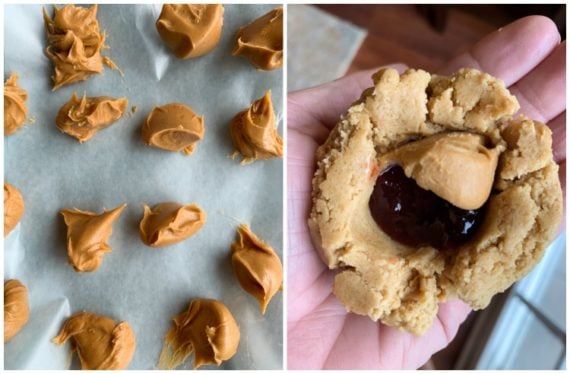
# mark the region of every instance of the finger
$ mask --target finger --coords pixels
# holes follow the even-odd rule
[[[560,163],[566,159],[566,110],[559,115],[548,123],[548,125],[552,131],[552,145],[555,163]]]
[[[520,113],[524,114],[528,117],[546,123],[557,116],[565,110],[566,102],[565,89],[566,77],[565,70],[566,66],[565,59],[565,43],[561,43],[552,51],[553,52],[528,74],[508,89],[517,97],[521,106]]]
[[[366,70],[351,74],[332,82],[312,88],[292,93],[288,95],[288,122],[289,126],[297,127],[316,122],[321,122],[329,127],[333,127],[350,105],[359,98],[363,90],[373,85],[371,77],[379,69]],[[404,64],[388,65],[401,73],[407,68]]]
[[[560,43],[560,36],[554,23],[548,18],[541,16],[530,16],[518,20],[486,36],[467,51],[449,62],[439,69],[439,74],[450,74],[463,67],[471,67],[488,73],[503,80],[507,86],[517,81],[539,64]]]

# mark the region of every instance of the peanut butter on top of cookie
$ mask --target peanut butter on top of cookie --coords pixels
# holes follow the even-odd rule
[[[164,340],[164,346],[157,365],[159,369],[173,369],[182,364],[190,354],[194,351],[194,369],[206,364],[214,364],[218,365],[234,356],[237,351],[240,339],[240,330],[233,316],[227,307],[217,300],[205,299],[193,299],[190,304],[188,311],[179,314],[173,318],[174,325],[168,332]]]
[[[248,58],[251,63],[258,68],[264,70],[273,70],[281,67],[283,62],[283,7],[277,7],[266,14],[240,29],[236,36],[236,42],[234,50],[232,54]]]
[[[164,4],[160,15],[156,23],[156,27],[163,41],[173,52],[179,58],[186,59],[200,56],[206,54],[216,46],[219,41],[222,30],[224,7],[220,4]]]
[[[59,334],[52,339],[53,343],[60,345],[71,339],[72,343],[72,350],[77,352],[81,365],[81,370],[121,370],[127,368],[133,356],[136,344],[134,333],[127,321],[118,323],[114,320],[108,317],[86,312],[81,312],[67,319]]]
[[[396,163],[402,166],[407,177],[413,178],[420,187],[433,192],[441,198],[462,209],[468,210],[480,208],[488,199],[494,182],[494,177],[499,156],[504,147],[500,146],[489,149],[485,145],[485,136],[470,133],[452,132],[435,135],[404,145],[382,156],[379,167],[381,171],[390,164]]]
[[[28,110],[26,104],[27,98],[28,96],[26,91],[18,85],[18,74],[12,74],[7,80],[4,85],[4,134],[5,136],[13,134],[24,125]]]

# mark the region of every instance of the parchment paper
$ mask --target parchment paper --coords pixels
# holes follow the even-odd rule
[[[225,5],[223,32],[220,42],[212,52],[198,59],[180,60],[171,55],[160,39],[154,24],[162,5],[99,5],[98,16],[101,29],[106,31],[109,48],[103,54],[111,57],[124,72],[124,77],[110,69],[85,81],[51,92],[52,63],[42,54],[46,44],[41,5],[10,5],[5,7],[5,80],[11,72],[19,72],[21,86],[28,91],[29,117],[33,122],[5,140],[5,180],[18,188],[25,198],[26,212],[21,222],[5,241],[5,279],[18,278],[29,288],[31,313],[29,322],[17,336],[5,346],[5,369],[67,368],[69,364],[68,345],[59,347],[50,342],[70,314],[84,310],[128,321],[136,334],[137,345],[130,369],[154,369],[172,317],[186,310],[191,299],[201,297],[218,299],[229,307],[241,328],[241,339],[237,354],[220,367],[226,369],[276,369],[282,367],[282,294],[275,295],[264,317],[255,299],[240,288],[231,268],[230,246],[239,222],[249,223],[253,231],[272,246],[282,259],[282,159],[260,161],[244,167],[227,156],[232,150],[228,124],[232,117],[270,89],[281,132],[282,106],[282,70],[268,72],[256,70],[246,59],[231,56],[235,34],[239,28],[272,9],[276,5]],[[102,265],[95,273],[75,273],[67,261],[65,226],[58,210],[75,207],[99,213],[123,203],[129,204],[114,226],[109,243],[113,251],[105,255]],[[206,133],[191,157],[147,147],[140,139],[141,123],[153,106],[182,101],[204,116]],[[79,95],[126,97],[139,111],[124,117],[83,144],[58,131],[54,121],[57,112],[75,90]],[[143,212],[142,203],[152,205],[165,201],[198,204],[208,213],[207,223],[195,236],[176,245],[155,249],[142,245],[137,229]],[[193,359],[189,358],[182,369],[191,369]],[[71,368],[79,368],[76,357]]]

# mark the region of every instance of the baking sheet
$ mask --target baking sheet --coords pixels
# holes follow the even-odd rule
[[[31,314],[29,322],[13,340],[4,346],[5,369],[64,369],[69,366],[68,345],[60,347],[50,343],[68,315],[85,310],[128,321],[135,332],[137,345],[130,369],[155,369],[172,316],[186,310],[191,299],[201,297],[218,299],[228,306],[240,326],[241,339],[237,354],[223,365],[221,369],[282,369],[282,293],[277,294],[263,316],[256,300],[241,289],[231,269],[230,246],[239,222],[249,223],[253,231],[272,246],[282,259],[282,160],[276,159],[240,166],[238,161],[227,158],[232,149],[229,133],[230,119],[270,88],[279,126],[282,133],[282,70],[268,72],[256,70],[246,59],[231,56],[235,34],[239,28],[272,9],[275,5],[225,5],[222,39],[213,51],[199,59],[180,60],[171,55],[161,41],[154,25],[162,5],[98,5],[99,27],[106,32],[109,48],[103,54],[111,57],[124,72],[124,76],[110,69],[85,81],[51,92],[52,63],[43,55],[46,39],[40,5],[5,5],[5,80],[11,72],[19,73],[21,86],[27,90],[30,123],[13,135],[5,138],[5,180],[18,188],[25,198],[26,212],[21,222],[5,241],[5,278],[19,278],[29,289]],[[113,251],[105,255],[101,266],[95,273],[75,273],[67,262],[65,226],[58,210],[74,207],[99,213],[123,203],[129,204],[115,225],[109,243]],[[204,116],[206,133],[191,157],[147,147],[140,139],[141,122],[154,106],[182,101]],[[58,131],[54,122],[56,113],[75,91],[80,95],[126,97],[139,111],[124,117],[83,144]],[[139,240],[138,225],[143,213],[142,203],[152,205],[166,201],[198,204],[208,213],[207,223],[196,235],[176,245],[155,249],[146,246]],[[193,358],[189,358],[179,369],[192,369]],[[70,368],[80,367],[75,357]]]

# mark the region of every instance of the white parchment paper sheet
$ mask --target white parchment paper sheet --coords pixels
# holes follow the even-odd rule
[[[85,81],[51,92],[53,67],[43,52],[46,42],[41,5],[10,5],[5,7],[5,80],[12,71],[20,74],[20,85],[28,91],[29,116],[33,122],[5,140],[5,180],[18,188],[25,198],[26,212],[20,224],[5,241],[5,278],[18,278],[30,289],[31,320],[12,341],[5,345],[5,368],[68,368],[68,346],[58,347],[50,342],[70,314],[85,310],[128,321],[136,334],[137,347],[129,369],[152,369],[156,365],[165,335],[175,314],[186,310],[191,299],[199,297],[218,299],[227,305],[240,325],[241,339],[237,355],[220,367],[227,369],[269,369],[282,367],[282,294],[275,296],[264,317],[255,299],[240,288],[231,268],[230,249],[239,222],[249,223],[254,231],[282,256],[282,159],[263,161],[244,166],[226,156],[232,151],[228,125],[232,117],[270,89],[281,132],[282,106],[282,70],[268,72],[256,70],[246,59],[231,56],[235,34],[239,28],[272,9],[276,5],[225,5],[223,32],[220,42],[212,52],[197,59],[179,60],[165,48],[154,26],[162,5],[99,5],[98,16],[100,27],[106,31],[109,48],[103,54],[111,57],[124,72],[124,77],[110,69]],[[65,226],[58,210],[75,207],[100,213],[123,203],[129,204],[114,226],[109,243],[113,250],[105,256],[101,267],[95,273],[75,273],[67,262]],[[140,140],[141,123],[153,106],[182,101],[204,116],[206,133],[191,157],[147,147]],[[54,121],[59,108],[70,98],[72,92],[94,96],[128,97],[130,107],[136,105],[139,111],[124,117],[83,144],[58,131]],[[155,249],[142,245],[137,229],[143,212],[142,203],[153,205],[165,201],[198,204],[208,213],[207,223],[195,236],[176,245]],[[181,368],[190,369],[192,362],[190,358]],[[71,367],[79,368],[75,358]]]

